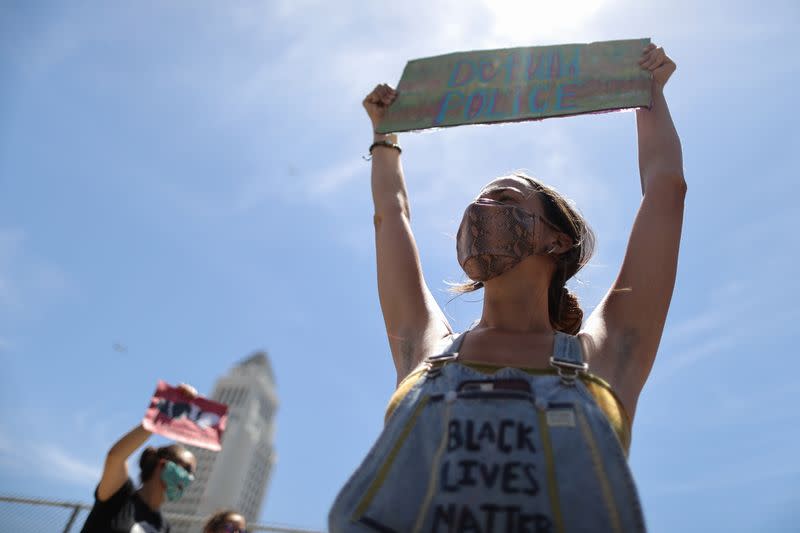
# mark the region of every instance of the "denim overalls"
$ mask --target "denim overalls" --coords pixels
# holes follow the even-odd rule
[[[428,357],[423,364],[428,368],[395,409],[374,446],[336,498],[329,515],[329,532],[521,532],[642,532],[646,530],[635,486],[616,433],[577,374],[587,370],[578,338],[557,331],[551,363],[559,374],[531,375],[516,368],[504,368],[489,376],[458,363],[458,352],[465,333],[460,334],[442,354]]]

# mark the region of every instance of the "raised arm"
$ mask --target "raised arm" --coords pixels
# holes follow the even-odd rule
[[[119,439],[110,449],[107,453],[101,478],[97,488],[97,500],[106,501],[118,491],[129,478],[127,459],[148,440],[152,433],[142,427],[140,423]],[[195,388],[187,384],[181,384],[177,387],[190,398],[197,397],[197,392]]]
[[[634,415],[637,400],[654,362],[674,288],[686,190],[683,172],[681,146],[662,89],[677,66],[662,50],[651,44],[645,51],[639,64],[653,74],[651,109],[637,110],[637,125],[640,173],[643,198],[634,223],[621,269],[616,280],[605,297],[589,318],[582,335],[593,370],[610,382],[620,397],[630,415]]]
[[[97,500],[106,501],[118,491],[129,478],[127,459],[140,447],[146,442],[152,433],[145,429],[139,424],[118,440],[107,453],[101,478],[97,488]]]
[[[399,382],[434,348],[435,344],[451,332],[451,328],[425,282],[422,271],[417,247],[410,225],[410,209],[400,156],[400,150],[383,144],[373,147],[371,180],[374,205],[374,221],[376,244],[378,288],[387,334]],[[387,85],[380,85],[364,99],[363,104],[371,120],[374,132],[389,107],[398,94]],[[397,144],[397,136],[373,133],[373,142]]]

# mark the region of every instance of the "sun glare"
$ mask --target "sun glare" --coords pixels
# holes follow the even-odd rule
[[[552,1],[532,0],[485,0],[485,5],[492,18],[490,42],[485,43],[491,46],[517,46],[547,44],[557,44],[574,41],[583,42],[593,39],[598,33],[595,29],[589,28],[589,23],[598,11],[609,4],[609,0],[573,0],[567,5]]]

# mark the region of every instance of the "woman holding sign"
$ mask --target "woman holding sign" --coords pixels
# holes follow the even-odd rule
[[[182,446],[175,444],[159,448],[147,447],[142,453],[139,459],[141,486],[136,490],[128,474],[127,458],[148,440],[152,433],[139,424],[115,443],[107,454],[101,479],[95,492],[95,503],[82,529],[82,533],[109,533],[139,531],[166,533],[170,530],[169,524],[159,510],[165,500],[174,501],[180,498],[193,479],[196,462],[194,455]],[[188,385],[180,385],[180,389],[189,399],[197,396],[196,390]]]
[[[644,531],[644,520],[626,458],[637,401],[654,361],[669,306],[675,279],[686,186],[683,175],[681,147],[662,90],[676,67],[661,49],[649,44],[638,63],[652,74],[652,108],[636,111],[642,199],[618,278],[584,325],[577,300],[564,285],[591,259],[594,236],[580,214],[556,191],[521,173],[492,180],[466,209],[457,237],[457,258],[471,281],[460,287],[461,293],[484,288],[483,312],[479,321],[464,333],[455,334],[425,283],[410,222],[409,207],[396,136],[376,134],[371,148],[379,295],[399,384],[388,406],[386,427],[370,453],[339,494],[329,516],[330,531]],[[380,84],[363,102],[375,130],[397,95],[392,88]]]

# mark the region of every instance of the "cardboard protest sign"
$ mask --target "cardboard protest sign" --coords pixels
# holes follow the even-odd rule
[[[639,66],[638,61],[650,38],[552,46],[526,47],[456,53],[408,61],[397,89],[398,99],[391,105],[378,129],[380,133],[396,132],[472,124],[511,122],[651,106],[651,74]]]
[[[152,432],[180,442],[215,451],[221,450],[221,440],[227,421],[227,405],[201,397],[190,398],[178,388],[169,385],[163,381],[159,381],[155,392],[142,422],[143,427]]]

